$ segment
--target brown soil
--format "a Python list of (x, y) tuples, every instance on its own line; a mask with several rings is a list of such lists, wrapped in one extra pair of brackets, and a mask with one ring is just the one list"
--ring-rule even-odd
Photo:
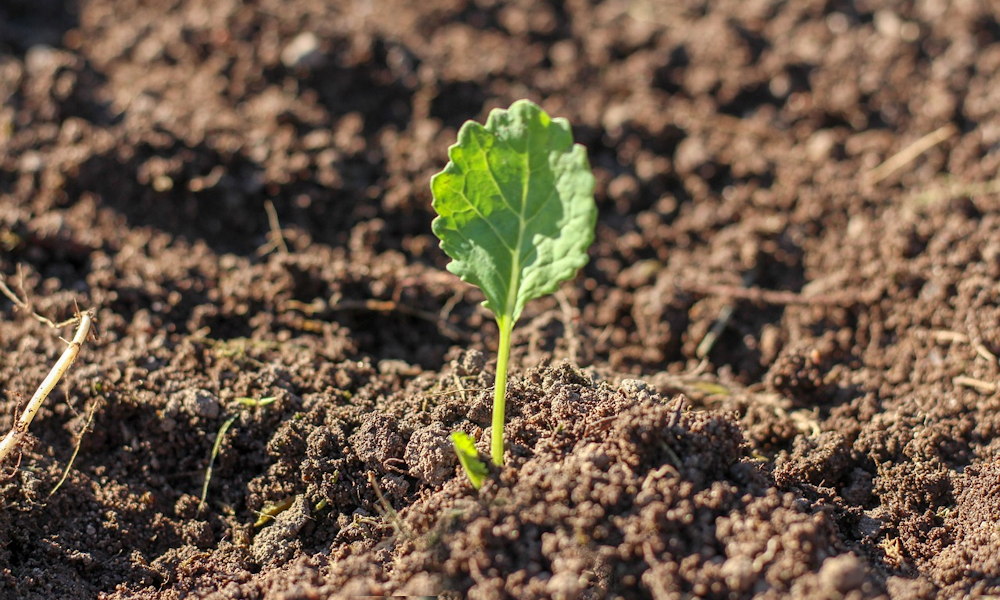
[[(11, 0), (0, 3), (0, 271), (42, 314), (65, 319), (79, 306), (97, 308), (99, 332), (42, 410), (17, 466), (7, 463), (0, 486), (0, 598), (301, 599), (395, 594), (474, 598), (958, 598), (1000, 594), (1000, 193), (1000, 28), (988, 2), (691, 1), (621, 0), (586, 2), (236, 0)], [(429, 176), (442, 166), (459, 124), (526, 96), (571, 121), (596, 170), (600, 218), (590, 263), (558, 296), (530, 304), (515, 334), (506, 466), (475, 493), (460, 472), (446, 436), (457, 429), (486, 440), (496, 330), (477, 293), (448, 274), (430, 229)], [(59, 335), (0, 298), (0, 426), (5, 429), (64, 348)], [(202, 508), (198, 500), (215, 436), (232, 416)], [(935, 143), (890, 171), (878, 165), (935, 131)], [(289, 249), (275, 244), (264, 205), (273, 204)], [(52, 493), (80, 440), (68, 479)], [(255, 407), (236, 399), (270, 397), (274, 403)]]

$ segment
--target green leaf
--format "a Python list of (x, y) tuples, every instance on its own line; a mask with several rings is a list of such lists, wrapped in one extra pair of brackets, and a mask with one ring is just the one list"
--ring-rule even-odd
[(583, 145), (574, 144), (569, 123), (563, 118), (552, 118), (529, 100), (517, 100), (508, 110), (492, 110), (484, 126), (469, 120), (460, 129), (457, 143), (449, 148), (449, 164), (431, 180), (433, 207), (439, 215), (431, 225), (443, 251), (454, 260), (446, 267), (462, 279), (479, 287), (487, 298), (484, 304), (498, 317), (516, 321), (527, 301), (554, 292), (562, 281), (571, 278), (587, 261), (587, 249), (593, 241), (597, 212), (593, 195), (594, 181)]
[(473, 487), (478, 490), (481, 486), (488, 474), (488, 470), (484, 462), (479, 458), (479, 454), (471, 437), (462, 432), (453, 432), (451, 435), (455, 451), (464, 470)]

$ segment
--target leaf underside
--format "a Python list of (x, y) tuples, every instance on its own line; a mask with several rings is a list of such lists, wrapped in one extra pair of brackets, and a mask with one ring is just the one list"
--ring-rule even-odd
[(485, 125), (470, 121), (461, 127), (457, 143), (449, 148), (450, 163), (431, 180), (433, 207), (439, 215), (431, 226), (444, 252), (453, 259), (447, 269), (482, 290), (486, 298), (484, 305), (498, 317), (516, 321), (527, 301), (554, 292), (560, 283), (570, 278), (587, 262), (587, 250), (593, 241), (597, 212), (593, 195), (594, 181), (583, 145), (574, 144), (570, 127), (566, 119), (552, 118), (531, 101), (519, 100), (508, 109), (492, 110)]

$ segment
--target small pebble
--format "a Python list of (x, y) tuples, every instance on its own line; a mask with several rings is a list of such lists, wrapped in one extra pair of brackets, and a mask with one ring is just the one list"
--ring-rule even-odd
[(865, 579), (864, 567), (856, 556), (848, 553), (826, 559), (821, 566), (818, 576), (822, 586), (827, 589), (835, 589), (840, 592), (844, 593), (861, 587)]
[(323, 55), (320, 49), (320, 42), (318, 37), (314, 34), (310, 32), (303, 32), (294, 38), (283, 50), (281, 54), (281, 60), (284, 65), (289, 68), (300, 68), (309, 69), (317, 67), (322, 63)]

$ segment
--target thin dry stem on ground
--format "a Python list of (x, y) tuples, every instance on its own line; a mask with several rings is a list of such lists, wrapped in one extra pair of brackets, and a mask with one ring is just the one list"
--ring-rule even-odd
[(89, 310), (77, 314), (78, 324), (75, 334), (64, 351), (35, 392), (22, 413), (13, 426), (0, 443), (0, 465), (18, 447), (27, 434), (29, 426), (45, 400), (75, 360), (83, 344), (89, 336), (93, 320), (93, 312)]

